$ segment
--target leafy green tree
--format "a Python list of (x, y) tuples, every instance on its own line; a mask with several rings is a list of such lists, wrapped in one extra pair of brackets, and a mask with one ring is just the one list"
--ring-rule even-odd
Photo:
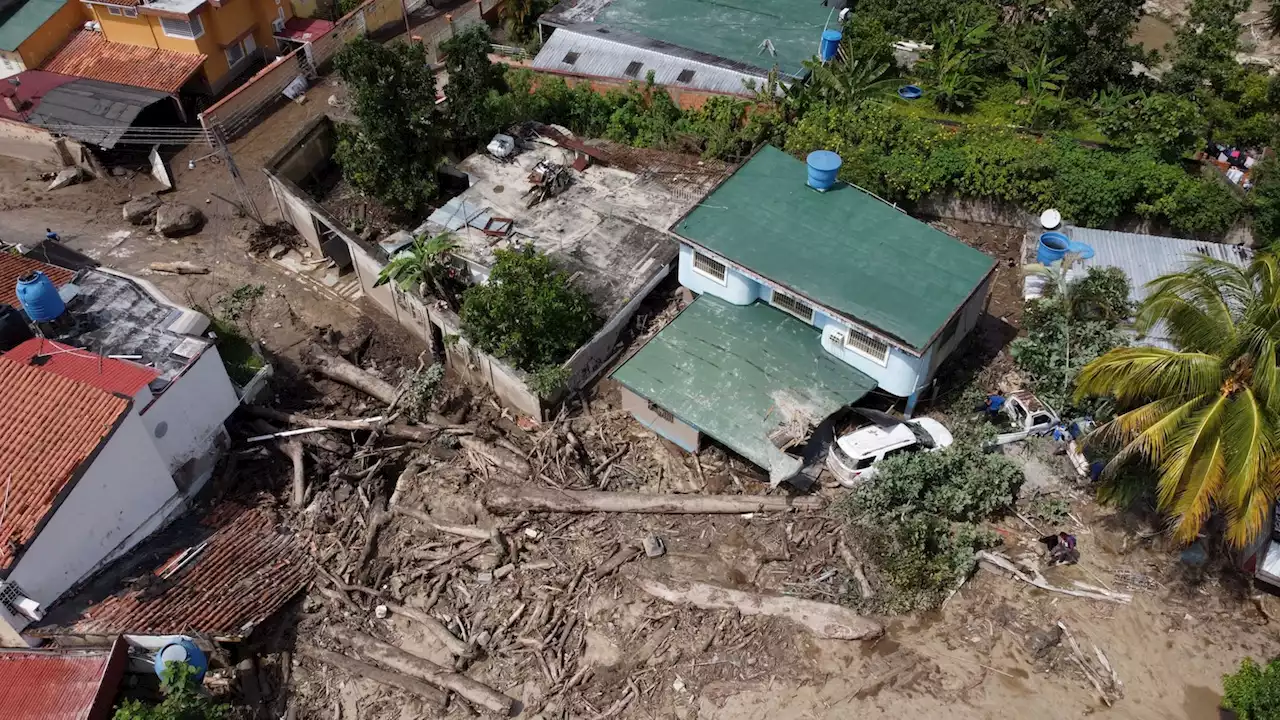
[(412, 247), (393, 258), (381, 271), (374, 285), (376, 288), (394, 280), (403, 287), (414, 287), (422, 295), (432, 294), (444, 300), (455, 310), (459, 307), (457, 295), (453, 290), (455, 268), (451, 263), (452, 254), (459, 246), (452, 234), (445, 232), (430, 238), (423, 234), (416, 237)]
[(1037, 269), (1046, 279), (1046, 291), (1042, 297), (1028, 302), (1022, 324), (1026, 334), (1011, 343), (1010, 353), (1020, 371), (1029, 377), (1038, 396), (1060, 410), (1066, 411), (1076, 378), (1081, 368), (1107, 351), (1127, 345), (1127, 338), (1122, 328), (1134, 311), (1129, 299), (1130, 284), (1122, 270), (1091, 267), (1083, 277), (1071, 281), (1064, 269), (1071, 263), (1064, 257), (1064, 265)]
[(224, 705), (216, 704), (207, 695), (203, 694), (199, 685), (194, 679), (195, 669), (186, 663), (172, 661), (167, 664), (162, 676), (161, 689), (165, 697), (158, 705), (148, 705), (134, 699), (127, 700), (117, 707), (113, 720), (222, 720), (227, 714), (228, 708)]
[(491, 40), (487, 26), (475, 24), (439, 45), (448, 79), (444, 92), (447, 99), (445, 113), (450, 131), (456, 143), (464, 147), (472, 146), (478, 142), (485, 142), (497, 131), (503, 127), (505, 118), (494, 108), (498, 96), (507, 90), (503, 66), (494, 64), (489, 58)]
[(892, 64), (884, 63), (874, 66), (868, 61), (853, 58), (847, 59), (837, 58), (827, 63), (822, 63), (816, 57), (803, 63), (811, 73), (810, 88), (819, 101), (857, 108), (867, 101), (883, 100), (897, 82), (895, 78), (888, 76)]
[(362, 36), (346, 44), (335, 57), (335, 66), (350, 89), (358, 125), (340, 125), (335, 157), (345, 177), (356, 189), (377, 199), (390, 207), (415, 215), (421, 212), (436, 193), (436, 170), (445, 155), (445, 132), (436, 106), (435, 77), (430, 68), (424, 47), (419, 43), (397, 43), (382, 45)]
[(1137, 314), (1137, 331), (1145, 334), (1160, 322), (1178, 350), (1149, 347), (1118, 348), (1085, 366), (1077, 380), (1076, 398), (1103, 396), (1113, 398), (1120, 414), (1095, 432), (1097, 441), (1121, 447), (1107, 467), (1108, 476), (1131, 461), (1140, 462), (1157, 472), (1157, 504), (1169, 517), (1174, 538), (1186, 543), (1195, 540), (1214, 509), (1225, 515), (1228, 541), (1237, 548), (1246, 547), (1265, 529), (1280, 480), (1276, 451), (1280, 414), (1280, 356), (1280, 263), (1274, 255), (1260, 254), (1246, 269), (1208, 258), (1201, 258), (1187, 270), (1157, 278)]
[(512, 363), (521, 370), (534, 373), (547, 366), (560, 364), (592, 336), (600, 323), (590, 296), (569, 283), (569, 274), (557, 268), (550, 258), (529, 246), (521, 250), (495, 249), (496, 261), (486, 283), (469, 288), (464, 293), (461, 314), (463, 335), (480, 349)]
[(1234, 59), (1239, 49), (1239, 37), (1242, 27), (1236, 17), (1249, 6), (1249, 0), (1193, 0), (1187, 21), (1176, 30), (1172, 54), (1174, 63), (1162, 79), (1162, 83), (1170, 92), (1187, 94), (1208, 87), (1219, 91), (1224, 87), (1228, 78), (1239, 69)]
[(917, 65), (917, 69), (928, 85), (927, 89), (932, 100), (939, 109), (949, 112), (954, 110), (970, 108), (980, 93), (983, 85), (983, 79), (978, 73), (978, 67), (982, 60), (982, 48), (995, 23), (987, 21), (966, 26), (967, 17), (961, 17), (936, 25), (933, 30), (934, 46), (926, 58)]
[(1176, 161), (1199, 144), (1205, 128), (1202, 110), (1190, 98), (1169, 93), (1149, 93), (1141, 92), (1125, 96), (1100, 94), (1094, 102), (1098, 112), (1098, 126), (1114, 146), (1144, 148), (1162, 156), (1167, 160)]
[(1142, 12), (1143, 0), (1075, 0), (1053, 13), (1046, 24), (1044, 36), (1049, 43), (1049, 55), (1067, 58), (1061, 71), (1066, 75), (1065, 88), (1070, 96), (1086, 99), (1095, 92), (1114, 87), (1132, 86), (1131, 68), (1133, 62), (1144, 59), (1141, 48), (1130, 41)]
[(839, 506), (847, 520), (848, 531), (875, 566), (875, 575), (882, 583), (874, 610), (893, 613), (926, 610), (937, 607), (973, 566), (974, 549), (991, 545), (993, 539), (976, 525), (1012, 502), (1023, 478), (1020, 468), (1005, 456), (985, 452), (979, 440), (961, 435), (953, 446), (940, 451), (899, 454), (880, 461), (874, 480), (861, 485)]
[(1273, 156), (1265, 159), (1255, 167), (1255, 186), (1253, 190), (1253, 229), (1257, 239), (1263, 242), (1273, 251), (1277, 250), (1276, 244), (1280, 239), (1280, 163)]
[(1251, 658), (1246, 657), (1241, 663), (1240, 668), (1236, 673), (1223, 676), (1223, 696), (1222, 707), (1235, 712), (1237, 720), (1280, 720), (1280, 659), (1273, 660), (1264, 666), (1260, 666)]
[(1022, 107), (1029, 125), (1034, 128), (1043, 127), (1048, 119), (1057, 116), (1062, 106), (1061, 97), (1062, 85), (1068, 76), (1059, 70), (1065, 60), (1062, 56), (1050, 59), (1043, 50), (1038, 57), (1033, 60), (1011, 67), (1011, 75), (1022, 84), (1026, 105)]
[(510, 37), (518, 44), (526, 44), (537, 40), (537, 18), (555, 4), (552, 0), (506, 0), (499, 8), (499, 17), (504, 23)]

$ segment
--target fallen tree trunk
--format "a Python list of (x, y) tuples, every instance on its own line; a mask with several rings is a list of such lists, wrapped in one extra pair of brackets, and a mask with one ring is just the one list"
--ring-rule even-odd
[[(430, 442), (441, 432), (442, 428), (428, 425), (412, 425), (398, 423), (379, 426), (374, 422), (357, 419), (323, 419), (285, 412), (259, 406), (245, 405), (246, 412), (256, 416), (306, 427), (319, 427), (343, 430), (370, 431), (376, 429), (386, 436), (418, 442)], [(471, 433), (469, 428), (456, 426), (444, 429), (448, 432), (456, 434)]]
[(390, 611), (414, 621), (422, 625), (454, 655), (460, 657), (472, 657), (471, 647), (457, 638), (440, 622), (426, 614), (394, 603), (383, 601), (382, 603)]
[(652, 578), (636, 578), (636, 582), (645, 592), (671, 603), (690, 604), (703, 609), (736, 609), (744, 615), (764, 615), (788, 619), (807, 628), (818, 637), (846, 640), (874, 639), (883, 635), (884, 629), (879, 623), (862, 616), (843, 606), (786, 596), (777, 596), (745, 592), (699, 582), (689, 582), (681, 590)]
[(428, 660), (359, 632), (330, 629), (331, 634), (340, 641), (372, 660), (404, 674), (419, 678), (439, 687), (456, 693), (464, 699), (504, 715), (511, 715), (516, 701), (496, 691), (492, 688), (459, 673), (455, 673)]
[(423, 523), (435, 530), (445, 533), (480, 540), (491, 540), (498, 534), (496, 530), (490, 530), (476, 526), (461, 526), (441, 524), (435, 521), (429, 514), (419, 510), (398, 505), (393, 505), (392, 510), (397, 513)]
[(152, 262), (149, 266), (150, 270), (169, 274), (184, 275), (204, 275), (210, 272), (208, 268), (183, 261), (176, 262)]
[(1075, 597), (1099, 600), (1128, 605), (1133, 598), (1130, 594), (1114, 592), (1099, 588), (1092, 590), (1073, 590), (1052, 585), (1037, 571), (1033, 569), (1031, 575), (1018, 568), (1010, 559), (1002, 555), (986, 551), (978, 551), (975, 556), (980, 566), (994, 572), (996, 568), (1012, 575), (1016, 578), (1033, 586), (1052, 592)]
[(464, 437), (459, 439), (461, 446), (465, 449), (473, 451), (485, 458), (496, 466), (521, 477), (527, 477), (530, 472), (529, 463), (522, 457), (508, 449), (486, 443), (477, 439)]
[(795, 509), (818, 510), (824, 506), (823, 500), (815, 496), (795, 497), (744, 495), (671, 495), (594, 491), (574, 491), (535, 486), (497, 486), (492, 488), (485, 500), (486, 507), (496, 514), (513, 515), (523, 512), (550, 512), (581, 513), (604, 512), (670, 514), (730, 514), (754, 512), (775, 512)]
[(305, 655), (354, 675), (370, 679), (385, 685), (403, 690), (430, 702), (439, 707), (445, 707), (447, 697), (446, 693), (419, 679), (381, 669), (374, 666), (316, 646), (303, 644), (299, 646), (300, 651)]
[(396, 402), (398, 395), (395, 386), (367, 372), (343, 358), (328, 353), (318, 347), (312, 347), (311, 354), (314, 369), (326, 377), (359, 390), (375, 398), (389, 406)]
[(280, 448), (290, 459), (293, 467), (292, 478), (292, 489), (291, 506), (299, 509), (303, 504), (306, 492), (305, 471), (302, 444), (295, 439), (278, 443)]

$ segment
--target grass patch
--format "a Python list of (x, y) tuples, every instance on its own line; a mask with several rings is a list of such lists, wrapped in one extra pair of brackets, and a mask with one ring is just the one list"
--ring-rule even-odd
[(217, 338), (215, 344), (229, 376), (237, 385), (244, 387), (265, 365), (265, 361), (261, 355), (255, 351), (252, 343), (234, 323), (224, 318), (213, 317), (211, 321), (211, 327)]

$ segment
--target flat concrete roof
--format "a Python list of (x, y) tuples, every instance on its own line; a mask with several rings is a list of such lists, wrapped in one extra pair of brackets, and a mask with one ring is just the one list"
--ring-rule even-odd
[[(529, 244), (555, 258), (594, 299), (605, 318), (620, 310), (662, 267), (668, 265), (678, 253), (678, 244), (666, 228), (691, 209), (722, 175), (713, 171), (683, 175), (674, 186), (672, 176), (661, 171), (636, 173), (595, 163), (581, 172), (570, 167), (579, 154), (569, 148), (536, 144), (505, 163), (483, 153), (470, 156), (458, 166), (470, 178), (471, 187), (439, 208), (413, 234), (451, 231), (462, 248), (455, 254), (481, 268), (492, 268), (495, 249)], [(561, 194), (527, 208), (530, 172), (543, 160), (564, 165), (573, 182)], [(513, 219), (511, 235), (496, 238), (482, 231), (487, 222), (493, 217)], [(688, 163), (687, 156), (675, 156)]]

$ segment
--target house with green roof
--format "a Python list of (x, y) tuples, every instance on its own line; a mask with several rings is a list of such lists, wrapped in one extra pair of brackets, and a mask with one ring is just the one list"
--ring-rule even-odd
[(639, 420), (682, 447), (695, 452), (704, 433), (766, 469), (776, 484), (799, 471), (800, 460), (784, 450), (805, 441), (814, 427), (874, 389), (904, 399), (908, 418), (940, 365), (980, 321), (996, 260), (852, 185), (838, 182), (821, 192), (808, 185), (806, 163), (768, 145), (757, 152), (670, 228), (680, 244), (679, 281), (699, 297), (613, 374), (622, 387), (624, 405)]
[(10, 77), (28, 69), (35, 69), (64, 44), (68, 37), (88, 19), (84, 6), (77, 0), (0, 0), (0, 78)]

